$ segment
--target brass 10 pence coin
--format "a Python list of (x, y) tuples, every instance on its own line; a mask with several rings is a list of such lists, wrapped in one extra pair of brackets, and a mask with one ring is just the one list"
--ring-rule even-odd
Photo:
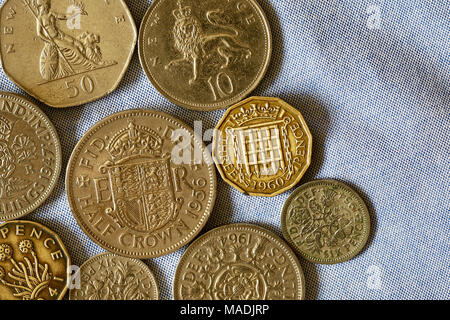
[(251, 97), (229, 108), (217, 126), (214, 136), (213, 149), (213, 154), (218, 170), (225, 181), (233, 187), (246, 194), (254, 196), (276, 196), (294, 187), (300, 180), (310, 165), (312, 152), (312, 135), (303, 117), (300, 112), (280, 99), (261, 97)]
[(10, 79), (30, 95), (53, 107), (67, 107), (79, 105), (101, 98), (115, 89), (123, 77), (133, 54), (137, 39), (136, 26), (127, 6), (123, 0), (106, 1), (78, 0), (6, 0), (0, 11), (0, 27), (2, 31), (0, 35), (0, 54), (3, 70)]
[(66, 190), (72, 211), (82, 230), (104, 249), (123, 256), (138, 258), (151, 258), (165, 255), (177, 250), (191, 241), (201, 231), (208, 219), (214, 204), (216, 192), (216, 179), (214, 167), (209, 153), (202, 141), (194, 133), (191, 129), (177, 119), (163, 113), (145, 110), (132, 110), (118, 113), (104, 119), (88, 131), (75, 148), (69, 162), (66, 177)]
[(70, 259), (67, 250), (56, 233), (37, 223), (29, 221), (11, 221), (0, 225), (0, 300), (62, 300), (68, 288), (70, 279)]
[(286, 240), (306, 259), (314, 263), (325, 264), (336, 264), (352, 259), (362, 250), (367, 242), (370, 231), (370, 215), (364, 202), (357, 193), (344, 183), (332, 180), (317, 180), (301, 186), (290, 196), (284, 206), (281, 219), (283, 234)]
[(21, 96), (12, 93), (0, 92), (0, 221), (16, 219), (24, 216), (33, 211), (47, 199), (56, 185), (61, 169), (61, 151), (60, 142), (56, 130), (48, 118), (37, 106)]
[(255, 89), (265, 74), (269, 64), (272, 50), (272, 41), (269, 23), (264, 13), (255, 0), (233, 0), (229, 1), (217, 0), (155, 0), (144, 17), (139, 34), (139, 54), (142, 66), (151, 82), (167, 99), (180, 106), (200, 111), (206, 111), (225, 108), (243, 99)]
[(159, 290), (154, 276), (146, 264), (139, 260), (123, 257), (110, 253), (104, 253), (91, 258), (82, 265), (75, 275), (75, 284), (78, 280), (79, 288), (70, 289), (69, 296), (71, 300), (159, 300)]
[(304, 299), (305, 291), (305, 284), (303, 272), (298, 260), (294, 253), (284, 241), (270, 231), (256, 226), (245, 224), (235, 224), (217, 228), (203, 235), (190, 245), (182, 257), (176, 271), (174, 286), (174, 297), (178, 300), (295, 300)]

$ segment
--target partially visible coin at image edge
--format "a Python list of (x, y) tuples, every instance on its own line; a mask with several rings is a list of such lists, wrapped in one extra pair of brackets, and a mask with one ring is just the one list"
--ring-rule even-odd
[(70, 300), (159, 300), (159, 289), (155, 277), (147, 265), (140, 260), (123, 257), (110, 253), (104, 253), (93, 257), (86, 261), (75, 274), (74, 278), (79, 277), (80, 287), (71, 289), (69, 293)]
[(343, 262), (353, 258), (362, 251), (368, 240), (370, 232), (370, 215), (366, 205), (362, 199), (354, 190), (344, 183), (333, 180), (317, 180), (305, 184), (296, 189), (287, 200), (283, 208), (281, 220), (283, 234), (285, 238), (300, 255), (313, 263), (326, 264), (334, 264)]
[(0, 10), (0, 27), (2, 31), (0, 35), (0, 59), (3, 70), (10, 80), (30, 95), (50, 106), (58, 108), (77, 106), (96, 100), (114, 91), (124, 76), (133, 55), (137, 40), (137, 31), (134, 20), (124, 0), (106, 1), (88, 1), (84, 0), (70, 1), (42, 0), (5, 0)]
[(176, 270), (174, 284), (174, 297), (178, 300), (300, 300), (305, 298), (305, 282), (303, 272), (297, 257), (289, 246), (280, 238), (273, 233), (263, 228), (248, 224), (232, 224), (213, 229), (200, 237), (189, 246), (183, 255)]
[(243, 99), (253, 91), (263, 78), (268, 68), (272, 51), (272, 37), (269, 23), (262, 9), (255, 0), (232, 1), (212, 0), (199, 1), (187, 0), (155, 0), (147, 12), (141, 24), (138, 44), (141, 63), (149, 79), (157, 90), (175, 104), (198, 111), (207, 111), (225, 108)]
[(10, 220), (20, 218), (35, 210), (49, 197), (57, 183), (61, 169), (62, 159), (60, 141), (55, 128), (43, 111), (24, 97), (12, 93), (0, 92), (0, 160), (1, 164), (0, 173), (0, 221)]
[(0, 225), (0, 300), (62, 300), (68, 289), (70, 278), (70, 270), (71, 264), (68, 252), (58, 235), (46, 227), (38, 223), (30, 221), (10, 221)]

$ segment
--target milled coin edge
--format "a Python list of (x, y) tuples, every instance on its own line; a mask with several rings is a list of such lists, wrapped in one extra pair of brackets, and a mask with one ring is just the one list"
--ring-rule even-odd
[(299, 294), (296, 298), (298, 300), (304, 300), (306, 291), (305, 284), (305, 279), (303, 269), (295, 253), (289, 245), (280, 237), (273, 232), (257, 225), (245, 223), (236, 223), (222, 226), (212, 229), (199, 237), (189, 245), (189, 246), (185, 251), (179, 261), (175, 272), (173, 284), (173, 296), (175, 300), (182, 300), (178, 293), (177, 287), (180, 280), (180, 271), (183, 264), (190, 256), (191, 251), (193, 251), (197, 245), (217, 233), (221, 233), (228, 230), (245, 231), (250, 229), (252, 231), (260, 235), (265, 236), (278, 245), (288, 257), (290, 261), (296, 269), (294, 268), (297, 275)]
[[(339, 264), (350, 260), (361, 254), (368, 242), (370, 236), (371, 224), (371, 216), (366, 204), (362, 198), (353, 188), (341, 181), (330, 179), (322, 179), (320, 180), (315, 180), (304, 184), (297, 188), (287, 199), (283, 207), (281, 217), (281, 224), (283, 236), (296, 253), (308, 261), (314, 263), (328, 265)], [(364, 214), (365, 220), (364, 227), (365, 227), (363, 240), (360, 243), (355, 250), (339, 259), (318, 259), (302, 251), (296, 246), (287, 230), (286, 222), (287, 212), (293, 200), (300, 192), (313, 185), (321, 184), (324, 183), (337, 185), (350, 193), (357, 201), (359, 203)]]
[(176, 251), (188, 244), (198, 235), (205, 226), (210, 217), (213, 210), (217, 195), (217, 179), (212, 158), (210, 164), (205, 164), (208, 168), (209, 175), (211, 185), (210, 190), (211, 195), (207, 205), (209, 209), (205, 210), (201, 220), (200, 220), (196, 231), (187, 236), (188, 240), (184, 241), (180, 241), (169, 248), (164, 250), (160, 250), (152, 254), (146, 254), (134, 253), (112, 247), (100, 239), (96, 236), (89, 233), (87, 228), (76, 212), (76, 207), (71, 200), (74, 197), (69, 193), (70, 187), (70, 178), (73, 174), (75, 157), (77, 157), (79, 152), (77, 152), (84, 144), (84, 142), (97, 132), (102, 127), (113, 122), (116, 118), (126, 118), (135, 114), (143, 116), (151, 115), (155, 119), (160, 118), (180, 127), (185, 129), (190, 133), (193, 140), (199, 143), (203, 146), (204, 155), (210, 156), (208, 149), (203, 142), (189, 126), (180, 120), (163, 112), (145, 109), (131, 109), (118, 112), (104, 118), (92, 126), (83, 136), (74, 148), (67, 165), (65, 181), (66, 193), (71, 211), (75, 219), (82, 230), (91, 240), (104, 249), (125, 257), (141, 259), (150, 259), (167, 255)]

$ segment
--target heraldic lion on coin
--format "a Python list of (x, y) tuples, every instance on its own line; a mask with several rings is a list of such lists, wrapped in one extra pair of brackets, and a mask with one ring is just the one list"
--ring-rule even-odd
[(206, 13), (206, 19), (211, 26), (217, 27), (221, 30), (213, 33), (206, 33), (203, 29), (200, 20), (191, 13), (191, 7), (183, 7), (181, 1), (178, 1), (179, 8), (172, 12), (176, 19), (173, 31), (175, 42), (175, 47), (184, 57), (176, 59), (167, 64), (165, 68), (167, 69), (185, 62), (192, 64), (193, 70), (193, 76), (188, 83), (192, 85), (199, 78), (199, 69), (204, 60), (211, 57), (214, 54), (218, 54), (224, 61), (220, 68), (225, 69), (232, 63), (241, 60), (249, 59), (253, 54), (249, 47), (241, 43), (238, 39), (239, 31), (228, 23), (221, 10), (211, 10)]

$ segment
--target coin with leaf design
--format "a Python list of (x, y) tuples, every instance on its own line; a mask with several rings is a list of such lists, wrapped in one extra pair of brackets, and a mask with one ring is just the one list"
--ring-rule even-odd
[(27, 221), (11, 221), (0, 225), (0, 300), (62, 300), (68, 288), (70, 276), (70, 258), (66, 248), (57, 234), (44, 226), (35, 222)]
[(0, 221), (16, 219), (24, 216), (38, 208), (51, 194), (57, 182), (61, 168), (61, 150), (59, 138), (55, 128), (43, 111), (32, 102), (21, 96), (12, 93), (0, 92)]
[(159, 292), (156, 280), (153, 274), (146, 264), (139, 260), (130, 258), (123, 257), (110, 253), (106, 253), (95, 256), (86, 261), (74, 275), (74, 280), (79, 286), (71, 289), (69, 294), (70, 300), (159, 300)]
[(284, 205), (281, 219), (283, 234), (285, 238), (300, 255), (312, 262), (322, 264), (334, 264), (343, 262), (351, 259), (361, 252), (367, 242), (370, 231), (370, 214), (363, 200), (354, 190), (344, 183), (333, 180), (316, 180), (301, 186), (293, 192)]
[(232, 224), (213, 229), (200, 237), (190, 245), (180, 260), (175, 276), (174, 287), (174, 297), (178, 300), (298, 300), (304, 298), (305, 290), (305, 282), (302, 269), (298, 260), (291, 248), (280, 238), (266, 229), (251, 224)]

